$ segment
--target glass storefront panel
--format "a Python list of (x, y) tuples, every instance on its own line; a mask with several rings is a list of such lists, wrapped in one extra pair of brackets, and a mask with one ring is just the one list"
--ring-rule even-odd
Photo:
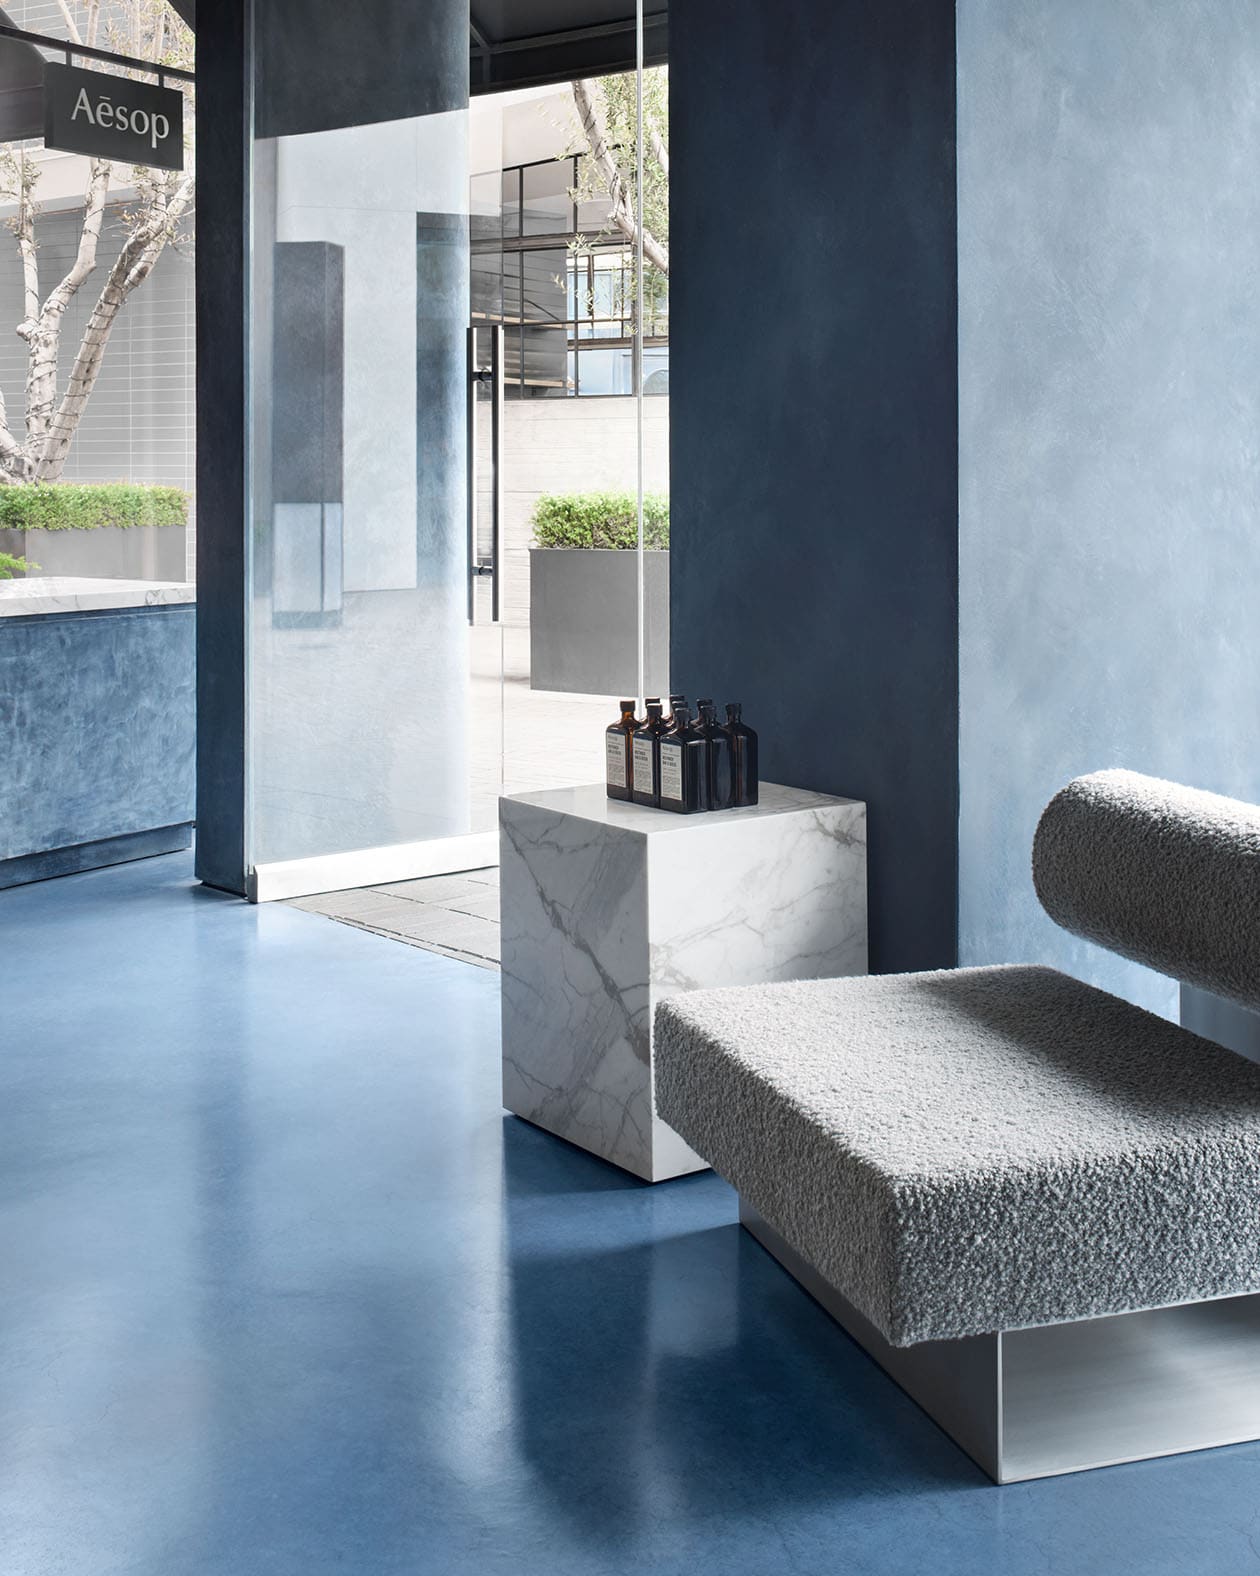
[[(0, 581), (66, 579), (191, 584), (195, 560), (195, 344), (194, 251), (195, 101), (192, 89), (193, 35), (181, 22), (163, 25), (144, 7), (114, 18), (108, 33), (109, 49), (137, 64), (75, 56), (80, 81), (124, 103), (128, 90), (151, 91), (156, 75), (139, 64), (160, 58), (175, 71), (164, 85), (182, 98), (183, 168), (174, 170), (87, 155), (44, 144), (45, 67), (64, 69), (65, 50), (0, 38), (0, 218), (0, 321), (9, 324), (0, 341)], [(52, 8), (18, 0), (6, 16), (9, 24), (72, 43), (106, 39), (94, 7), (80, 0)], [(30, 484), (59, 487), (57, 494), (37, 494)], [(140, 241), (154, 231), (157, 242), (143, 249)]]
[[(193, 32), (163, 6), (98, 7), (83, 0), (13, 0), (0, 19), (31, 36), (0, 41), (0, 456), (0, 889), (189, 846), (195, 812), (195, 540), (194, 45)], [(133, 119), (143, 112), (146, 136), (135, 136)]]
[[(258, 141), (255, 146), (252, 378), (254, 419), (251, 656), (251, 863), (258, 865), (463, 836), (473, 830), (470, 738), (473, 678), (469, 639), (466, 422), (467, 336), (470, 291), (466, 113), (457, 113)], [(477, 686), (478, 703), (497, 706), (495, 676)]]
[[(486, 862), (500, 788), (515, 792), (601, 779), (604, 730), (621, 696), (668, 690), (668, 608), (662, 495), (668, 486), (667, 339), (654, 318), (641, 331), (633, 237), (612, 221), (570, 85), (476, 99), (469, 110), (257, 141), (254, 146), (249, 862), (256, 867), (373, 855), (362, 883), (337, 865), (338, 884), (366, 884), (416, 874), (416, 849), (443, 846), (446, 869)], [(634, 74), (596, 89), (601, 112), (623, 129)], [(634, 148), (619, 146), (617, 180), (637, 212)], [(639, 550), (640, 489), (651, 521), (647, 552)], [(397, 851), (400, 868), (383, 874), (382, 857)]]

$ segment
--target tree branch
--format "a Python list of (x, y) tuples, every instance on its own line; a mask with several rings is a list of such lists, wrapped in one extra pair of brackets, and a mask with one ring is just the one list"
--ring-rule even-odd
[(32, 333), (39, 313), (39, 277), (38, 254), (34, 229), (35, 216), (38, 210), (31, 196), (32, 178), (27, 175), (25, 150), (21, 149), (18, 154), (19, 172), (18, 208), (12, 224), (18, 243), (23, 270), (24, 318), (17, 330), (20, 337), (29, 340), (28, 325)]
[(97, 159), (91, 162), (84, 215), (76, 257), (69, 271), (48, 297), (34, 322), (22, 325), (29, 346), (26, 390), (26, 434), (28, 455), (36, 455), (48, 436), (55, 400), (61, 327), (65, 312), (71, 300), (96, 267), (98, 247), (111, 171), (110, 161)]
[(572, 89), (579, 117), (592, 159), (600, 173), (612, 204), (612, 219), (628, 241), (636, 245), (641, 227), (644, 258), (668, 278), (669, 268), (669, 254), (634, 213), (630, 193), (609, 144), (594, 102), (593, 84), (585, 78), (573, 81)]
[(667, 182), (669, 177), (669, 155), (658, 126), (654, 118), (646, 114), (645, 120), (650, 146)]
[(176, 181), (155, 191), (149, 216), (135, 229), (111, 268), (88, 322), (65, 391), (35, 465), (33, 480), (58, 481), (84, 408), (92, 392), (115, 320), (129, 294), (148, 277), (192, 200), (195, 177), (187, 172)]
[(58, 0), (58, 6), (72, 42), (83, 45), (84, 41), (75, 18), (66, 0)]
[(10, 431), (5, 400), (0, 390), (0, 471), (9, 481), (26, 481), (28, 472), (25, 453)]

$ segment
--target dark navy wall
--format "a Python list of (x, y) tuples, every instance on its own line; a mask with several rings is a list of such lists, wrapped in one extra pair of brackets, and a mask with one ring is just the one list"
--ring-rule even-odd
[(245, 889), (246, 577), (246, 222), (249, 139), (246, 46), (248, 5), (207, 6), (197, 35), (197, 81), (203, 102), (214, 106), (199, 128), (196, 279), (197, 357), (197, 743), (197, 876), (206, 883), (243, 894)]
[(193, 817), (193, 607), (177, 605), (0, 618), (0, 855), (0, 885), (7, 884), (6, 864), (21, 861), (23, 880), (131, 856), (115, 851), (96, 858), (31, 861), (30, 856), (187, 824)]
[(726, 0), (673, 0), (671, 7), (671, 675), (676, 688), (744, 701), (746, 719), (760, 730), (765, 778), (866, 799), (869, 807), (871, 963), (880, 972), (952, 964), (956, 945), (957, 670), (957, 396), (954, 144), (954, 6), (948, 1), (783, 0), (772, 6)]
[(468, 0), (296, 0), (254, 0), (257, 71), (255, 109), (257, 136), (271, 137), (400, 119), (464, 108), (468, 101), (469, 61)]
[(1254, 800), (1260, 798), (1260, 530), (1260, 327), (1255, 284), (1260, 242), (1260, 32), (1253, 0), (1187, 7), (1146, 0), (963, 0), (959, 7), (961, 738), (960, 961), (1044, 960), (1175, 1016), (1176, 985), (1058, 931), (1039, 909), (1029, 875), (1029, 848), (1038, 813), (1055, 789), (1078, 772), (1120, 765)]

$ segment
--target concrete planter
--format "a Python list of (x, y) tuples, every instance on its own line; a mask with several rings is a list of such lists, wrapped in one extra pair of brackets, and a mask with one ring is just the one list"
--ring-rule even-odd
[(186, 525), (105, 527), (93, 530), (27, 531), (0, 530), (0, 549), (38, 564), (40, 575), (185, 582), (186, 578)]
[[(536, 548), (530, 550), (531, 689), (628, 697), (637, 693), (637, 554), (624, 550)], [(669, 552), (656, 550), (645, 553), (645, 640), (646, 692), (665, 695), (669, 688)]]

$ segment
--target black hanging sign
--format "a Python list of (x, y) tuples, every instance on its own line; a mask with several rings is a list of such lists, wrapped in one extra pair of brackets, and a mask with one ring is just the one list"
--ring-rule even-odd
[(183, 96), (182, 92), (131, 79), (49, 62), (45, 69), (44, 100), (45, 115), (44, 136), (45, 147), (79, 154), (178, 171), (183, 169)]

